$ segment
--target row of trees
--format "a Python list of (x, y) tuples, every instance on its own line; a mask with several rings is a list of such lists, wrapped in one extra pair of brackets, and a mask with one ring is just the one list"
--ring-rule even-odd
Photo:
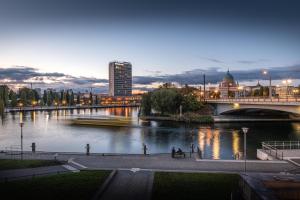
[(187, 85), (182, 88), (176, 88), (169, 85), (164, 85), (160, 87), (160, 88), (148, 93), (144, 94), (142, 98), (141, 107), (141, 111), (143, 115), (150, 115), (153, 109), (154, 110), (162, 115), (167, 114), (174, 114), (179, 113), (180, 105), (182, 108), (182, 112), (194, 112), (199, 110), (204, 105), (200, 102), (195, 94), (196, 88), (190, 87)]
[(42, 106), (69, 105), (73, 105), (83, 103), (92, 105), (93, 104), (98, 104), (99, 102), (97, 95), (94, 100), (92, 95), (94, 94), (90, 93), (89, 97), (84, 98), (80, 99), (81, 95), (80, 93), (74, 94), (72, 90), (63, 90), (58, 92), (51, 90), (44, 90), (43, 94), (40, 96), (36, 90), (24, 87), (19, 89), (18, 93), (11, 89), (5, 85), (0, 85), (0, 113), (3, 113), (5, 107), (29, 106), (35, 106), (39, 105)]

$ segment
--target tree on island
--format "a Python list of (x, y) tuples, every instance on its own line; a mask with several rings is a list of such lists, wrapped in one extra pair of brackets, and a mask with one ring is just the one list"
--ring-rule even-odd
[(174, 85), (169, 84), (165, 84), (153, 91), (142, 95), (142, 99), (141, 106), (141, 114), (146, 116), (151, 114), (152, 109), (158, 112), (162, 115), (169, 114), (178, 114), (180, 106), (182, 106), (182, 112), (198, 112), (203, 106), (201, 102), (197, 98), (197, 89), (193, 87), (186, 85), (182, 88), (175, 88)]
[(75, 103), (80, 104), (80, 97), (81, 95), (79, 91), (77, 94), (77, 102)]
[(4, 102), (2, 98), (0, 96), (0, 113), (1, 119), (3, 117), (4, 113)]
[(11, 89), (9, 93), (10, 105), (12, 107), (16, 107), (17, 105), (17, 94), (12, 90)]
[(71, 89), (70, 100), (70, 105), (73, 105), (71, 106), (75, 105), (74, 96), (74, 94), (72, 90)]
[(167, 113), (172, 114), (173, 114), (179, 111), (179, 107), (182, 101), (182, 96), (177, 89), (173, 88), (162, 88), (155, 90), (151, 95), (151, 104), (154, 110), (158, 111), (163, 115)]
[(151, 103), (151, 92), (147, 93), (146, 93), (142, 95), (141, 108), (141, 113), (144, 115), (150, 115), (151, 113), (152, 108), (151, 105), (152, 101)]

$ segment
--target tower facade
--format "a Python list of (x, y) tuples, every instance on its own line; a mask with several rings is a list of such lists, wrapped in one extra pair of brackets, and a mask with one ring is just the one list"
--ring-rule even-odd
[(131, 96), (132, 94), (132, 67), (131, 63), (127, 62), (119, 62), (115, 61), (109, 63), (109, 95), (112, 96)]

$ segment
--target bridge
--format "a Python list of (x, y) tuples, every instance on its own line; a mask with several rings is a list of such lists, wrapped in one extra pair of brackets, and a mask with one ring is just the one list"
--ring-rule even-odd
[(292, 98), (238, 98), (216, 99), (206, 99), (206, 102), (214, 106), (215, 110), (215, 115), (220, 115), (225, 114), (236, 113), (242, 111), (252, 110), (261, 111), (265, 110), (266, 111), (277, 111), (289, 114), (293, 114), (300, 115), (300, 98), (290, 97)]

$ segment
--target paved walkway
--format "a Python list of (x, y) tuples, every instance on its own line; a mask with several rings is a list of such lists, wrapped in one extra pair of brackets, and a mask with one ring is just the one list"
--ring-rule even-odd
[[(145, 155), (130, 155), (122, 154), (118, 155), (114, 154), (107, 154), (104, 156), (101, 154), (91, 154), (89, 157), (84, 154), (74, 153), (57, 153), (57, 159), (64, 161), (71, 160), (76, 169), (79, 165), (81, 168), (96, 169), (124, 169), (139, 168), (155, 171), (217, 171), (240, 172), (244, 171), (244, 160), (197, 160), (195, 157), (196, 154), (190, 158), (177, 158), (175, 159), (171, 158), (170, 154), (156, 154), (144, 156)], [(276, 173), (299, 169), (296, 165), (286, 161), (271, 161), (251, 160), (247, 160), (247, 171), (252, 172), (271, 172)], [(37, 153), (35, 154), (25, 154), (23, 159), (53, 159), (54, 153)], [(0, 153), (0, 158), (9, 158), (9, 156)]]
[[(94, 156), (78, 157), (73, 160), (91, 169), (126, 169), (137, 168), (146, 169), (154, 171), (197, 171), (221, 171), (236, 172), (240, 172), (244, 171), (244, 161), (240, 160), (239, 161), (233, 160), (197, 160), (194, 158), (180, 158), (174, 159), (169, 156), (171, 155), (161, 154), (162, 155), (141, 156), (143, 155), (127, 156)], [(256, 172), (282, 172), (292, 170), (298, 167), (294, 165), (285, 161), (266, 161), (252, 160), (247, 162), (247, 171)]]
[(151, 195), (154, 176), (154, 172), (144, 171), (140, 171), (118, 170), (115, 176), (112, 180), (108, 187), (100, 198), (100, 200), (121, 200), (119, 199), (126, 200), (149, 200), (151, 199)]

